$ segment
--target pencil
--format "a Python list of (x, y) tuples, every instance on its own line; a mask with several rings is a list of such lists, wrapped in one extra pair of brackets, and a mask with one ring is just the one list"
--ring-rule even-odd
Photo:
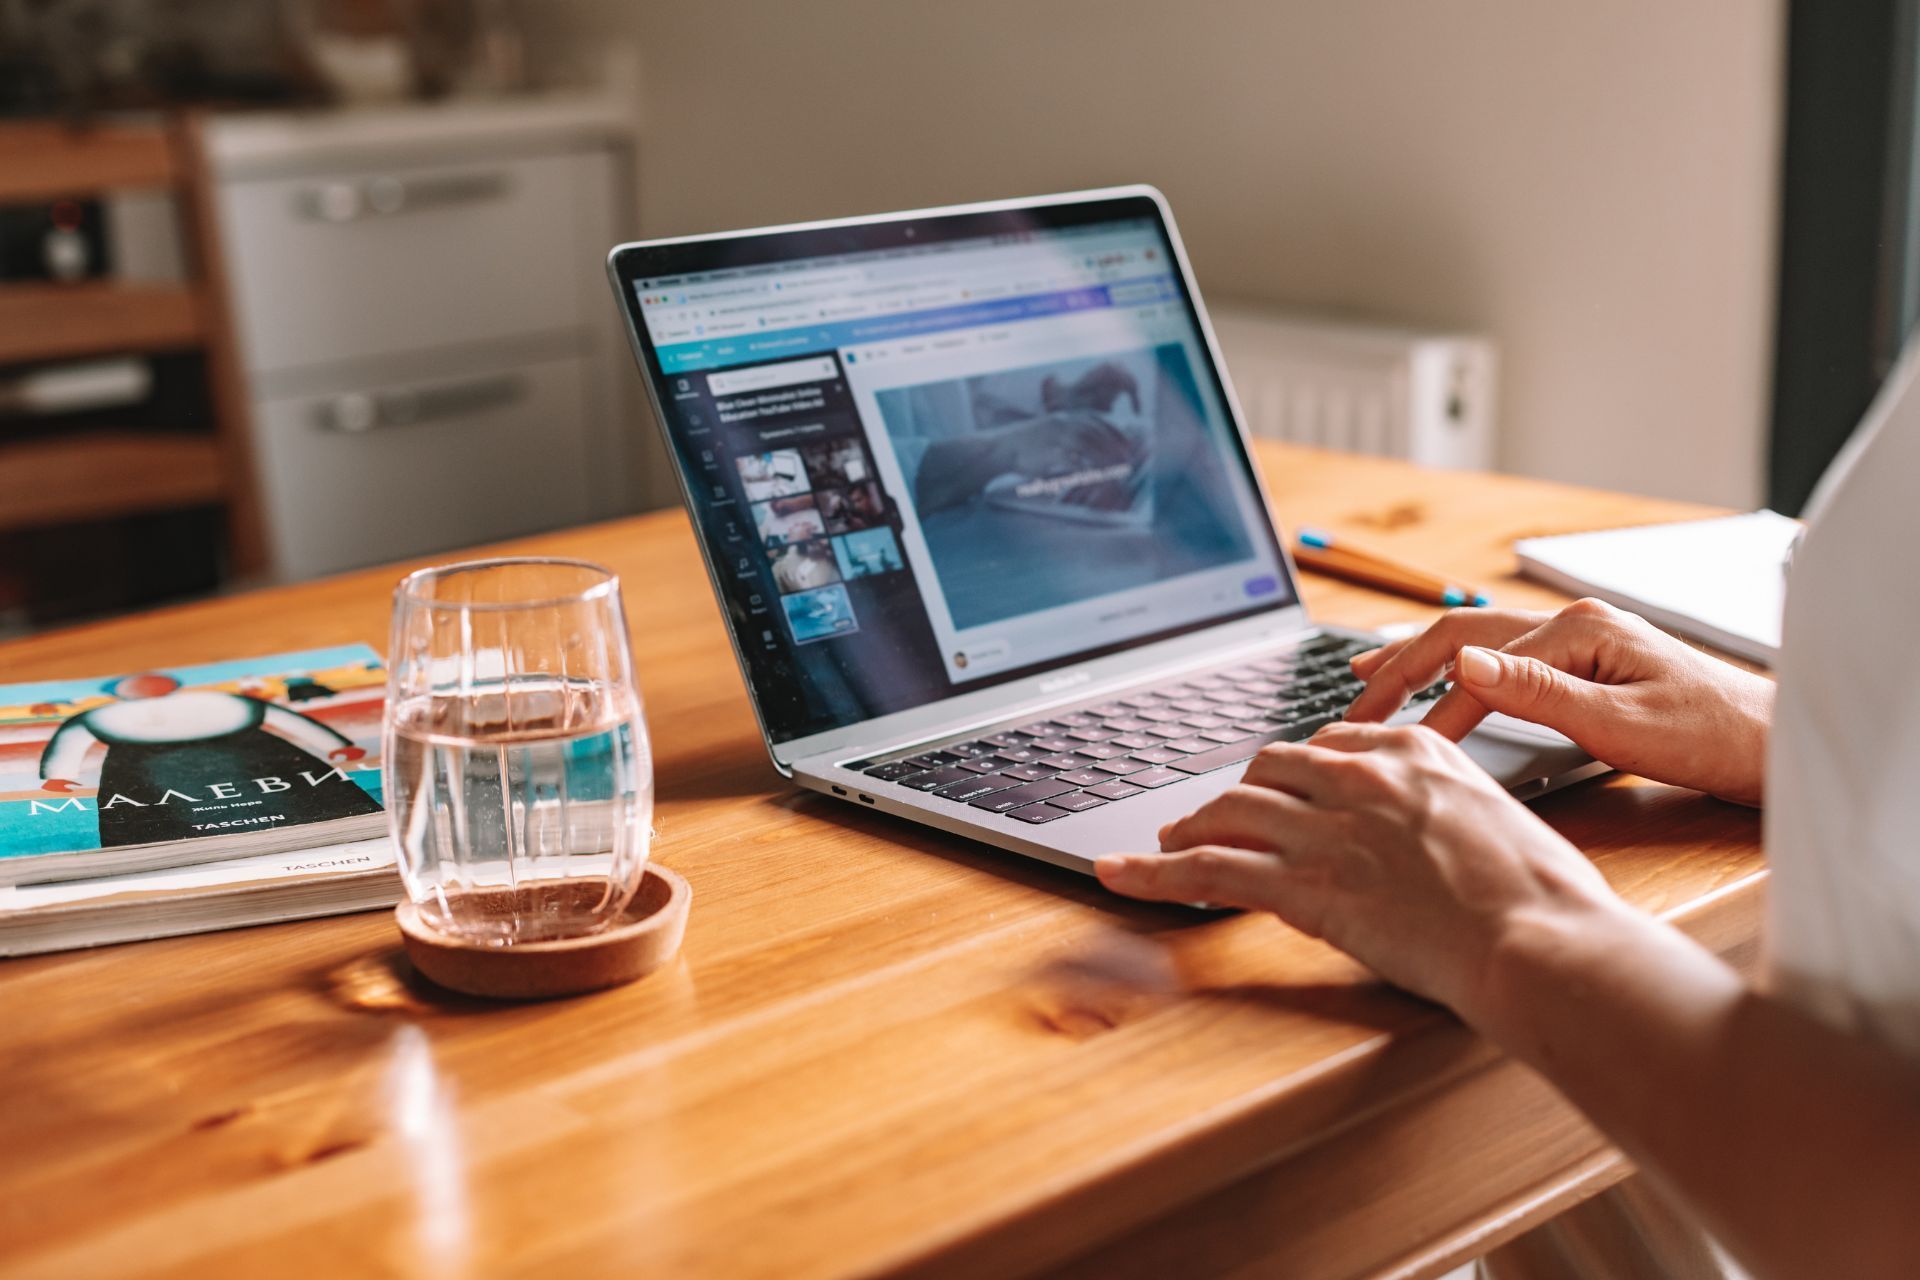
[(1484, 592), (1381, 556), (1341, 544), (1323, 530), (1305, 529), (1299, 530), (1294, 551), (1295, 562), (1304, 569), (1381, 589), (1429, 603), (1451, 606), (1487, 607), (1492, 602)]

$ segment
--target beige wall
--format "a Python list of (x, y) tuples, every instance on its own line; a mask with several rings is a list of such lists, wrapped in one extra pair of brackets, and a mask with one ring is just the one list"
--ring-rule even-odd
[(537, 66), (581, 65), (619, 37), (638, 42), (647, 122), (640, 176), (643, 231), (665, 234), (1136, 180), (1154, 181), (1171, 196), (1206, 293), (1492, 332), (1503, 349), (1503, 463), (1529, 473), (1740, 506), (1758, 501), (1770, 363), (1775, 180), (1783, 32), (1782, 0), (1617, 0), (1591, 5), (1515, 0), (972, 0), (717, 0), (713, 3), (521, 0)]

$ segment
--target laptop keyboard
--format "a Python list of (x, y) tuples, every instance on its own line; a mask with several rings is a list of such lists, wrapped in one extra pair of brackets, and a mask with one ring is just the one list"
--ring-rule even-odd
[[(1302, 739), (1339, 717), (1363, 686), (1351, 673), (1349, 660), (1376, 642), (1331, 635), (1317, 637), (1290, 651), (1067, 711), (1004, 731), (854, 765), (871, 778), (1029, 824), (1046, 823), (1248, 760), (1270, 742)], [(1427, 700), (1443, 691), (1438, 684), (1416, 697)]]

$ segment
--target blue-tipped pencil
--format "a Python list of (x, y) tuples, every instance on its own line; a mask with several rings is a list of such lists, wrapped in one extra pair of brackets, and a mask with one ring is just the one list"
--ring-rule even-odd
[(1454, 607), (1464, 606), (1487, 607), (1492, 601), (1486, 593), (1384, 557), (1343, 544), (1322, 530), (1306, 529), (1298, 531), (1294, 553), (1295, 562), (1303, 569), (1382, 589), (1428, 603)]

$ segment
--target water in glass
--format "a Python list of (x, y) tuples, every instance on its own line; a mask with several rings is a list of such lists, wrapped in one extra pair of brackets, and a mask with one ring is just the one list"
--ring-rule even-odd
[(647, 858), (652, 794), (650, 758), (637, 689), (632, 678), (617, 583), (606, 571), (569, 562), (511, 561), (429, 570), (404, 582), (396, 599), (386, 762), (388, 807), (410, 895), (435, 927), (470, 940), (503, 945), (591, 934), (618, 918), (637, 886)]

